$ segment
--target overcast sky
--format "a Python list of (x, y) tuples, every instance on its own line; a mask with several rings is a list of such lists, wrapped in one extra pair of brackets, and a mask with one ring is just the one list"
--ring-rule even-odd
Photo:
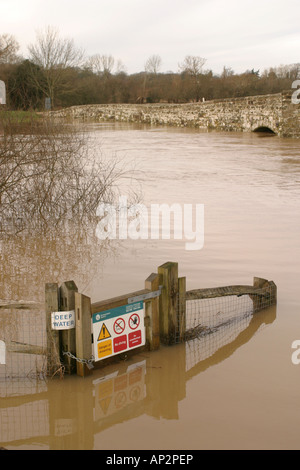
[(87, 55), (99, 54), (111, 54), (116, 59), (122, 60), (128, 73), (144, 71), (144, 65), (148, 57), (154, 54), (160, 55), (162, 60), (161, 72), (172, 71), (177, 72), (179, 64), (187, 54), (206, 58), (205, 68), (219, 74), (224, 66), (231, 67), (237, 74), (251, 68), (262, 71), (268, 67), (300, 62), (300, 0), (141, 0), (0, 0), (0, 33), (13, 34), (21, 45), (22, 55), (27, 56), (27, 46), (35, 41), (37, 30), (42, 30), (49, 25), (57, 27), (62, 37), (73, 38), (76, 45), (84, 49)]

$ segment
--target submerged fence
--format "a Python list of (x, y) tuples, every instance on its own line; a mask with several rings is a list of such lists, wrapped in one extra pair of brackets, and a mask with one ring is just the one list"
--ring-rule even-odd
[[(78, 292), (77, 287), (73, 281), (64, 282), (60, 287), (57, 283), (45, 284), (45, 307), (29, 303), (0, 303), (0, 395), (5, 396), (1, 383), (6, 382), (6, 387), (15, 387), (13, 393), (17, 394), (17, 384), (26, 382), (29, 388), (38, 387), (38, 379), (42, 377), (75, 373), (80, 376), (90, 375), (94, 367), (102, 367), (109, 362), (122, 356), (139, 352), (144, 349), (154, 350), (160, 348), (160, 344), (191, 343), (214, 335), (215, 340), (221, 345), (228, 340), (233, 324), (245, 325), (255, 313), (276, 304), (276, 286), (274, 282), (255, 277), (252, 286), (239, 285), (186, 291), (186, 277), (178, 277), (178, 263), (168, 262), (158, 267), (157, 273), (152, 273), (145, 281), (144, 289), (94, 303), (86, 296)], [(201, 360), (202, 349), (197, 347), (197, 361)]]
[(193, 337), (211, 333), (218, 329), (231, 324), (241, 317), (247, 317), (252, 314), (276, 304), (277, 291), (276, 286), (273, 281), (268, 281), (264, 279), (255, 277), (253, 286), (243, 286), (239, 285), (233, 286), (191, 290), (186, 293), (186, 319), (185, 340)]
[(43, 388), (43, 386), (39, 379), (44, 377), (47, 364), (46, 355), (46, 332), (44, 306), (33, 302), (0, 302), (0, 397), (5, 396), (16, 396), (34, 392)]

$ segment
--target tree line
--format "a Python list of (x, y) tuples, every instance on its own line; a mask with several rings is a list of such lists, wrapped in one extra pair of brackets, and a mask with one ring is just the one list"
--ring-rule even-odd
[(45, 106), (45, 99), (50, 98), (52, 108), (89, 104), (126, 103), (155, 103), (160, 102), (179, 103), (276, 93), (290, 88), (293, 81), (300, 77), (300, 63), (283, 65), (266, 69), (262, 71), (250, 69), (238, 74), (225, 65), (221, 74), (216, 74), (211, 70), (205, 69), (206, 60), (199, 56), (187, 56), (179, 63), (177, 72), (161, 72), (162, 60), (160, 56), (154, 54), (145, 60), (144, 70), (138, 73), (128, 74), (123, 63), (108, 54), (95, 54), (87, 58), (84, 52), (75, 46), (73, 39), (62, 38), (57, 29), (49, 26), (37, 34), (35, 43), (28, 46), (28, 57), (23, 57), (18, 54), (19, 44), (14, 36), (7, 34), (0, 35), (0, 79), (6, 83), (7, 98), (6, 102), (10, 109), (23, 110), (43, 110)]

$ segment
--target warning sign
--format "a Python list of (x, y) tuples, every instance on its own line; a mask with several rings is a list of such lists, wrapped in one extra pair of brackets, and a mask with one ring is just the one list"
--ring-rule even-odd
[(99, 341), (110, 338), (111, 336), (105, 324), (104, 322), (100, 330), (100, 332), (98, 337), (98, 341)]
[(95, 361), (97, 361), (113, 355), (118, 354), (145, 344), (144, 309), (143, 301), (141, 301), (93, 314), (93, 336), (97, 339), (94, 345), (94, 351)]
[(108, 356), (112, 355), (112, 341), (110, 340), (106, 341), (105, 341), (98, 343), (97, 351), (98, 355), (97, 353), (99, 359), (102, 359)]
[(140, 318), (138, 314), (135, 313), (131, 315), (129, 319), (129, 325), (131, 329), (136, 330), (134, 329), (138, 328), (140, 322)]
[(138, 330), (128, 334), (129, 344), (130, 348), (133, 348), (138, 346), (141, 345), (142, 338), (141, 335), (141, 330)]
[(146, 398), (145, 376), (146, 374), (146, 360), (138, 362), (129, 366), (125, 374), (119, 375), (118, 371), (111, 373), (105, 377), (98, 378), (93, 382), (95, 389), (94, 388), (95, 404), (95, 420), (97, 421), (119, 412), (125, 408)]
[(125, 328), (125, 322), (123, 318), (118, 318), (114, 323), (114, 331), (116, 334), (120, 334), (124, 332)]
[(104, 415), (106, 415), (110, 405), (111, 401), (111, 397), (108, 397), (108, 398), (101, 400), (99, 400), (99, 406), (100, 406), (102, 411)]
[(123, 335), (120, 337), (114, 338), (113, 342), (114, 346), (114, 350), (117, 354), (117, 352), (121, 352), (127, 350), (127, 335)]

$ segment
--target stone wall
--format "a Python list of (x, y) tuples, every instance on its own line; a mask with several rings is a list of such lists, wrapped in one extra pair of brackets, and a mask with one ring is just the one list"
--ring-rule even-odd
[(283, 93), (282, 94), (282, 130), (281, 135), (284, 137), (300, 138), (300, 104), (292, 104), (292, 91), (288, 91)]
[(155, 125), (164, 125), (182, 127), (191, 127), (208, 130), (231, 131), (250, 132), (265, 126), (280, 136), (295, 137), (300, 137), (300, 105), (291, 104), (291, 95), (287, 92), (275, 94), (219, 100), (213, 100), (199, 103), (177, 104), (109, 104), (76, 106), (53, 112), (54, 116), (75, 120), (96, 122), (109, 121), (139, 123)]

